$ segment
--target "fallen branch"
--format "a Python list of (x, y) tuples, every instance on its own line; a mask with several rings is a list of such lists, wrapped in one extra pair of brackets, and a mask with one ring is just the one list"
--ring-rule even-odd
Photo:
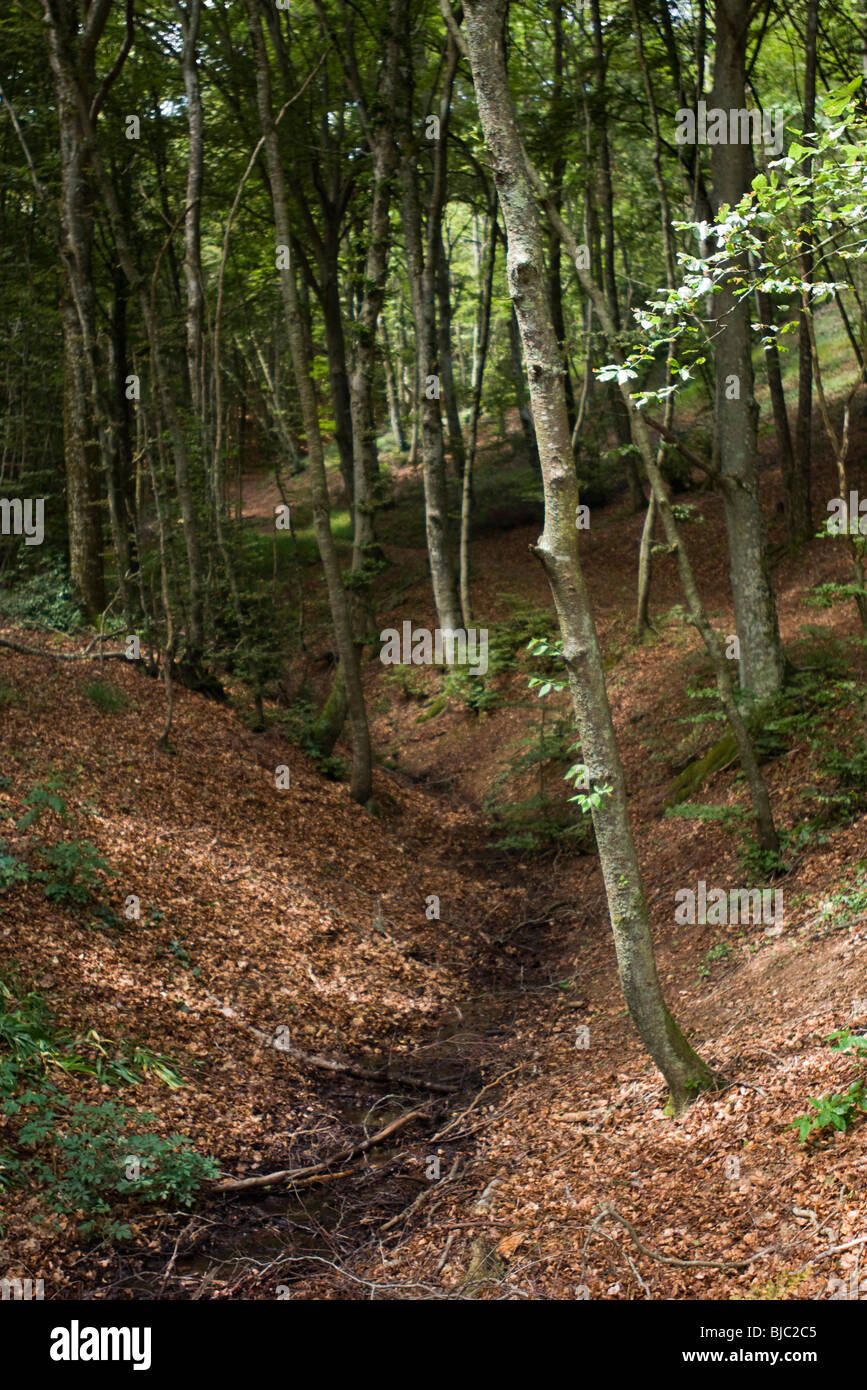
[(308, 1066), (318, 1069), (352, 1076), (360, 1079), (382, 1083), (400, 1084), (438, 1094), (453, 1094), (457, 1088), (448, 1084), (395, 1075), (388, 1071), (378, 1071), (308, 1053), (293, 1047), (284, 1041), (283, 1037), (276, 1039), (242, 1019), (235, 1010), (224, 1004), (207, 991), (203, 991), (206, 998), (219, 1012), (236, 1026), (249, 1033), (264, 1045)]
[(95, 639), (84, 652), (74, 653), (67, 653), (40, 648), (28, 647), (5, 638), (0, 637), (0, 647), (8, 648), (21, 654), (37, 656), (66, 661), (78, 661), (115, 659), (124, 660), (128, 659), (125, 652), (102, 652), (92, 653), (91, 648), (99, 639)]
[(574, 900), (570, 899), (556, 900), (539, 916), (523, 920), (513, 925), (494, 939), (496, 943), (504, 941), (525, 927), (544, 923), (549, 921), (554, 911), (563, 907), (567, 907), (574, 912)]
[(755, 1252), (748, 1258), (733, 1262), (681, 1259), (676, 1257), (666, 1256), (652, 1250), (641, 1241), (630, 1222), (613, 1207), (605, 1206), (597, 1219), (610, 1215), (625, 1228), (639, 1250), (649, 1257), (662, 1263), (679, 1267), (703, 1267), (729, 1271), (747, 1267), (757, 1259), (769, 1254), (778, 1253), (778, 1247), (772, 1246)]
[(483, 1087), (468, 1107), (433, 1136), (434, 1141), (440, 1140), (451, 1130), (470, 1114), (484, 1094), (497, 1086), (507, 1077), (517, 1072), (520, 1068), (516, 1066)]
[(325, 1173), (335, 1164), (343, 1164), (361, 1155), (413, 1120), (427, 1114), (427, 1107), (422, 1107), (409, 1112), (395, 1120), (374, 1135), (345, 1151), (319, 1163), (298, 1169), (280, 1171), (244, 1179), (226, 1180), (212, 1185), (213, 1192), (237, 1191), (306, 1179)]
[(831, 1247), (814, 1255), (805, 1264), (800, 1267), (799, 1271), (810, 1267), (814, 1262), (846, 1251), (854, 1247), (867, 1243), (867, 1235), (842, 1244)]
[(400, 1222), (409, 1218), (431, 1195), (442, 1190), (443, 1186), (453, 1180), (462, 1164), (460, 1155), (455, 1158), (449, 1173), (441, 1183), (431, 1182), (429, 1186), (421, 1191), (409, 1206), (390, 1219), (379, 1228), (381, 1234), (391, 1229)]

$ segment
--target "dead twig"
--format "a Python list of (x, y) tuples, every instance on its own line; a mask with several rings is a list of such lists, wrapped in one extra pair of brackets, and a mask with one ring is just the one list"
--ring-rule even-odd
[(442, 1183), (431, 1183), (429, 1187), (422, 1190), (408, 1207), (387, 1221), (380, 1229), (381, 1234), (391, 1229), (400, 1222), (409, 1218), (432, 1194), (441, 1190), (443, 1186), (453, 1180), (461, 1166), (461, 1158), (457, 1155), (450, 1171)]
[(297, 1183), (297, 1179), (308, 1178), (328, 1172), (333, 1164), (342, 1164), (361, 1155), (413, 1120), (427, 1114), (427, 1107), (420, 1107), (398, 1118), (372, 1136), (349, 1149), (319, 1163), (298, 1169), (278, 1171), (274, 1173), (243, 1179), (226, 1180), (212, 1186), (213, 1191), (237, 1191), (289, 1182)]
[(470, 1114), (484, 1094), (497, 1086), (504, 1080), (518, 1071), (520, 1067), (516, 1066), (483, 1087), (468, 1107), (434, 1135), (432, 1137), (432, 1141), (439, 1141), (451, 1130)]

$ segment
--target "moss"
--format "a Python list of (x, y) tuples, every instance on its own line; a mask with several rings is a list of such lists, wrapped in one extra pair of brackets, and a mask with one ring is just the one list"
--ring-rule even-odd
[(435, 698), (430, 707), (416, 717), (415, 723), (419, 724), (435, 717), (448, 705), (448, 695), (444, 692)]
[(667, 808), (688, 800), (697, 792), (708, 778), (732, 764), (738, 757), (736, 741), (733, 733), (729, 732), (701, 758), (689, 764), (675, 779), (664, 804)]

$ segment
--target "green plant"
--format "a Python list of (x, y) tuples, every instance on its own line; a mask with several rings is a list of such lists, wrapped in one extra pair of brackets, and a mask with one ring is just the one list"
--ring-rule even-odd
[(103, 888), (99, 874), (117, 874), (90, 841), (61, 841), (54, 845), (40, 848), (39, 853), (45, 868), (36, 872), (34, 877), (43, 882), (45, 897), (55, 901), (75, 903), (79, 905), (88, 904)]
[(828, 1036), (826, 1040), (833, 1043), (833, 1050), (843, 1053), (852, 1053), (859, 1059), (867, 1059), (867, 1037), (861, 1034), (853, 1033), (849, 1029), (837, 1030)]
[(129, 701), (125, 691), (107, 682), (96, 679), (86, 684), (83, 688), (84, 695), (103, 712), (112, 713), (120, 712), (128, 707)]
[(71, 633), (83, 626), (84, 616), (75, 599), (67, 563), (58, 556), (42, 563), (39, 569), (20, 579), (13, 588), (0, 591), (0, 610), (19, 625)]
[(808, 1098), (808, 1104), (814, 1108), (814, 1113), (806, 1112), (795, 1119), (788, 1127), (798, 1129), (800, 1142), (805, 1143), (819, 1132), (830, 1127), (843, 1132), (855, 1119), (859, 1111), (867, 1111), (867, 1098), (864, 1079), (858, 1078), (845, 1093), (831, 1094), (818, 1098)]
[(40, 821), (44, 813), (49, 810), (58, 815), (61, 820), (65, 820), (67, 815), (67, 803), (59, 793), (67, 788), (64, 781), (60, 776), (54, 775), (46, 783), (38, 782), (34, 783), (25, 798), (23, 804), (27, 809), (16, 823), (17, 830), (27, 830)]
[(724, 942), (718, 942), (706, 952), (703, 962), (699, 964), (698, 975), (702, 978), (709, 978), (711, 971), (711, 966), (714, 962), (727, 959), (732, 951), (731, 944)]
[(173, 1090), (184, 1084), (172, 1059), (130, 1040), (114, 1042), (92, 1029), (81, 1035), (57, 1024), (55, 1014), (39, 991), (24, 988), (16, 968), (0, 984), (0, 1039), (4, 1054), (0, 1060), (0, 1098), (7, 1123), (17, 1121), (14, 1148), (0, 1152), (0, 1189), (30, 1183), (40, 1189), (53, 1210), (85, 1216), (81, 1234), (127, 1235), (130, 1230), (111, 1218), (112, 1203), (122, 1198), (138, 1203), (164, 1201), (188, 1206), (202, 1181), (217, 1174), (214, 1160), (192, 1151), (188, 1140), (176, 1134), (165, 1139), (147, 1130), (156, 1117), (107, 1100), (98, 1106), (75, 1101), (59, 1090), (52, 1077), (86, 1075), (105, 1085), (136, 1085), (151, 1075)]
[(6, 892), (14, 883), (25, 883), (29, 881), (29, 869), (26, 863), (19, 860), (11, 853), (8, 842), (4, 839), (0, 839), (0, 892)]
[[(82, 1236), (104, 1231), (112, 1209), (112, 1199), (120, 1198), (138, 1203), (165, 1203), (189, 1207), (203, 1182), (219, 1175), (216, 1160), (193, 1149), (189, 1139), (174, 1133), (165, 1138), (142, 1127), (157, 1124), (156, 1116), (108, 1101), (98, 1105), (79, 1103), (68, 1108), (65, 1118), (68, 1127), (58, 1137), (55, 1147), (60, 1171), (53, 1183), (49, 1180), (51, 1203), (58, 1212), (81, 1212), (86, 1219), (79, 1227)], [(129, 1229), (111, 1221), (109, 1231), (117, 1238), (130, 1234)]]
[[(511, 850), (537, 850), (567, 843), (578, 849), (589, 849), (593, 843), (592, 825), (586, 815), (577, 816), (569, 807), (569, 802), (558, 781), (553, 791), (547, 770), (564, 763), (575, 748), (574, 731), (566, 717), (550, 719), (542, 707), (539, 724), (509, 746), (512, 753), (493, 781), (484, 804), (498, 835), (491, 843), (493, 847)], [(527, 796), (517, 798), (504, 794), (517, 783), (537, 783), (538, 790)]]
[[(0, 1096), (11, 1099), (20, 1085), (39, 1087), (50, 1072), (88, 1075), (107, 1085), (138, 1084), (149, 1075), (154, 1075), (171, 1089), (178, 1089), (183, 1083), (173, 1060), (142, 1045), (125, 1040), (115, 1042), (92, 1029), (82, 1035), (57, 1024), (55, 1014), (39, 991), (25, 990), (14, 970), (8, 981), (0, 979), (0, 1038), (6, 1054), (0, 1061)], [(14, 1101), (7, 1113), (13, 1113), (19, 1103)]]

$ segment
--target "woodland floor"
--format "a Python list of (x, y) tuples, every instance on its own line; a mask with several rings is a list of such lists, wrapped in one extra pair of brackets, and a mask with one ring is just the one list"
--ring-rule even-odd
[[(785, 880), (783, 927), (674, 926), (676, 888), (743, 885), (735, 840), (719, 824), (666, 817), (661, 806), (676, 771), (690, 683), (710, 684), (693, 631), (669, 616), (648, 645), (637, 646), (631, 631), (639, 518), (621, 500), (594, 512), (582, 550), (603, 646), (665, 994), (693, 1043), (727, 1082), (674, 1120), (665, 1114), (665, 1086), (641, 1048), (621, 1001), (599, 869), (592, 855), (532, 856), (492, 849), (482, 801), (509, 745), (539, 716), (535, 701), (475, 714), (458, 703), (419, 723), (425, 705), (365, 663), (374, 745), (391, 764), (375, 771), (376, 816), (351, 802), (346, 785), (328, 780), (275, 729), (252, 734), (236, 708), (178, 688), (171, 754), (154, 751), (163, 720), (162, 687), (122, 661), (98, 674), (125, 690), (127, 709), (100, 714), (81, 690), (96, 668), (3, 652), (2, 682), (18, 694), (2, 708), (3, 807), (18, 806), (27, 787), (53, 767), (67, 775), (75, 826), (119, 870), (111, 900), (138, 894), (143, 916), (120, 931), (95, 931), (44, 900), (36, 886), (6, 897), (0, 917), (0, 965), (15, 960), (75, 1029), (133, 1038), (175, 1058), (188, 1084), (174, 1092), (153, 1080), (122, 1096), (216, 1157), (225, 1177), (251, 1176), (331, 1158), (415, 1107), (424, 1111), (383, 1145), (311, 1182), (201, 1198), (190, 1213), (132, 1216), (130, 1241), (86, 1246), (69, 1216), (49, 1227), (34, 1196), (7, 1195), (0, 1268), (45, 1279), (46, 1298), (570, 1298), (636, 1299), (827, 1298), (832, 1278), (849, 1278), (864, 1247), (828, 1254), (867, 1230), (867, 1122), (804, 1147), (789, 1124), (813, 1096), (845, 1089), (860, 1070), (823, 1041), (833, 1029), (861, 1024), (852, 1001), (866, 998), (864, 920), (821, 905), (850, 888), (867, 853), (864, 816), (808, 850)], [(511, 594), (538, 608), (550, 601), (532, 550), (539, 524), (516, 509), (508, 531), (482, 526), (473, 546), (474, 604), (483, 621), (505, 616)], [(774, 571), (784, 643), (797, 665), (816, 647), (808, 622), (830, 641), (855, 636), (853, 606), (812, 611), (802, 601), (810, 585), (848, 572), (843, 545), (816, 540), (796, 560), (782, 554)], [(393, 566), (378, 579), (379, 625), (434, 624), (421, 542), (385, 545)], [(685, 531), (704, 595), (719, 630), (732, 631), (720, 501), (702, 492), (688, 497), (705, 518)], [(456, 1088), (450, 1095), (316, 1071), (261, 1043), (214, 1001), (270, 1036), (283, 1025), (300, 1050)], [(806, 739), (765, 767), (781, 824), (803, 819), (802, 787), (813, 778)], [(328, 643), (320, 582), (308, 573), (305, 650), (286, 678), (328, 688)], [(656, 556), (651, 611), (664, 615), (681, 601), (671, 558)], [(768, 458), (762, 483), (773, 543), (780, 543), (779, 476)], [(743, 785), (733, 768), (710, 781), (701, 799), (744, 803)], [(247, 480), (245, 514), (267, 518), (276, 499), (264, 479)], [(525, 668), (501, 678), (517, 699), (527, 693)], [(836, 495), (831, 472), (817, 474), (816, 499)], [(291, 765), (291, 790), (275, 791), (274, 768)], [(75, 1081), (78, 1097), (100, 1099), (96, 1083)], [(427, 895), (439, 896), (441, 920), (425, 919)], [(511, 465), (492, 447), (481, 471)], [(440, 1180), (426, 1178), (430, 1155), (440, 1158)], [(579, 1026), (589, 1026), (589, 1048), (575, 1048)], [(709, 966), (706, 953), (721, 942), (730, 948)], [(852, 457), (863, 458), (863, 416)], [(864, 725), (858, 700), (849, 734)], [(863, 652), (848, 655), (863, 679)]]

